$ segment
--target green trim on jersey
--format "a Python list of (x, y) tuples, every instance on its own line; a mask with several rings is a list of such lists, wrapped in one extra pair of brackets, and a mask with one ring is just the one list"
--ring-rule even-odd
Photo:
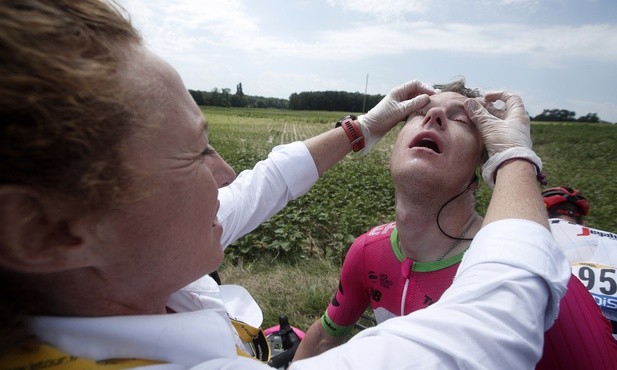
[(354, 326), (353, 325), (347, 326), (342, 326), (338, 325), (331, 320), (328, 316), (327, 311), (322, 315), (321, 320), (322, 326), (327, 333), (332, 336), (337, 337), (341, 337), (347, 335), (351, 330)]
[[(439, 261), (425, 262), (414, 261), (412, 265), (412, 271), (421, 272), (428, 272), (440, 270), (461, 262), (462, 259), (466, 250), (458, 254)], [(391, 246), (396, 257), (402, 263), (405, 258), (399, 246), (398, 237), (398, 229), (395, 227), (392, 231), (390, 238)]]
[[(437, 271), (452, 266), (462, 261), (465, 251), (458, 254), (440, 261), (426, 262), (422, 262), (414, 261), (410, 270), (417, 272), (428, 272)], [(355, 325), (345, 326), (340, 326), (333, 322), (329, 317), (326, 310), (321, 318), (321, 324), (325, 331), (330, 335), (336, 337), (341, 337), (347, 335)], [(393, 252), (400, 263), (402, 263), (405, 258), (399, 246), (398, 239), (398, 230), (395, 226), (392, 230), (390, 237), (390, 241)]]

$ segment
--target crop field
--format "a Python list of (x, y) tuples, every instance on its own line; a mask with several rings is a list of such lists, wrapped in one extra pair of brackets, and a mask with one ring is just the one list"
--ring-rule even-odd
[[(251, 292), (264, 311), (265, 326), (274, 324), (279, 313), (287, 313), (292, 324), (304, 329), (322, 314), (337, 285), (338, 270), (347, 249), (354, 238), (373, 226), (394, 220), (394, 193), (388, 170), (389, 153), (400, 126), (393, 130), (366, 156), (351, 154), (324, 175), (306, 195), (290, 203), (285, 209), (254, 231), (229, 247), (221, 271), (224, 282), (243, 285)], [(550, 186), (566, 185), (580, 189), (590, 202), (590, 214), (586, 219), (589, 226), (610, 231), (617, 232), (617, 125), (581, 123), (532, 123), (532, 135), (535, 149), (544, 162), (544, 169)], [(274, 146), (308, 138), (331, 128), (345, 112), (295, 111), (264, 109), (237, 109), (206, 107), (202, 110), (208, 123), (211, 143), (237, 172), (250, 168), (258, 161), (265, 158)], [(484, 184), (477, 192), (477, 211), (484, 214), (491, 192)]]

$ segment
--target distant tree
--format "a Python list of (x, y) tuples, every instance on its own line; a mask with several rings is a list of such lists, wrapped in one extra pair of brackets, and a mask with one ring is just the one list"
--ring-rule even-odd
[(221, 101), (220, 105), (224, 107), (230, 107), (231, 105), (231, 97), (230, 93), (231, 89), (227, 88), (224, 88), (220, 90), (222, 91), (221, 95)]
[[(188, 90), (191, 95), (198, 105), (220, 106), (227, 107), (246, 107), (248, 104), (248, 96), (244, 95), (241, 82), (236, 87), (236, 93), (231, 96), (231, 89), (225, 88), (220, 89), (215, 87), (211, 91), (207, 92), (196, 90)], [(287, 103), (284, 99), (282, 103), (276, 102), (277, 107), (287, 107)], [(280, 100), (281, 99), (269, 98), (263, 98), (268, 99)]]
[(217, 106), (221, 106), (221, 95), (218, 88), (214, 87), (210, 92), (204, 94), (205, 96), (205, 105)]
[(574, 121), (576, 113), (575, 112), (563, 109), (544, 109), (542, 113), (532, 118), (533, 120), (538, 121)]
[(188, 89), (189, 93), (192, 97), (197, 105), (201, 106), (205, 105), (203, 92), (201, 91), (192, 90)]
[(584, 122), (597, 123), (600, 121), (599, 118), (596, 113), (588, 113), (587, 115), (579, 117), (578, 120), (580, 122)]
[(235, 94), (230, 97), (230, 102), (232, 107), (246, 107), (247, 105), (247, 100), (245, 96), (243, 95)]
[(596, 113), (589, 113), (576, 119), (575, 117), (576, 112), (563, 109), (544, 109), (542, 113), (534, 117), (529, 117), (535, 121), (566, 121), (575, 122), (573, 121), (596, 123), (600, 122), (600, 120)]
[[(314, 110), (337, 111), (361, 112), (364, 100), (364, 95), (357, 92), (353, 93), (341, 91), (316, 91), (312, 92), (292, 93), (289, 98), (289, 109), (298, 110)], [(368, 110), (377, 104), (383, 97), (383, 95), (370, 95), (366, 97), (366, 110)]]

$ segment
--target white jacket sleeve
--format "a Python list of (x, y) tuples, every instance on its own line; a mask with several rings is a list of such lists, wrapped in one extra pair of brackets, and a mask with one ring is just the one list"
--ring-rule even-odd
[(557, 316), (559, 302), (564, 293), (570, 273), (566, 260), (554, 242), (548, 230), (538, 224), (522, 220), (503, 220), (489, 224), (478, 233), (463, 261), (453, 284), (437, 303), (426, 309), (401, 317), (391, 319), (373, 328), (362, 331), (347, 343), (315, 357), (294, 363), (290, 369), (461, 369), (533, 369), (541, 356), (544, 329), (549, 327)]
[[(375, 327), (362, 331), (347, 343), (315, 357), (292, 363), (291, 370), (314, 369), (372, 369), (533, 369), (541, 355), (544, 331), (554, 320), (570, 274), (569, 266), (547, 229), (538, 224), (523, 220), (500, 220), (485, 226), (477, 235), (463, 261), (453, 284), (436, 304), (406, 316), (393, 318)], [(270, 369), (266, 365), (242, 358), (228, 359), (220, 358), (197, 365), (193, 370), (233, 370)]]
[(220, 189), (218, 198), (220, 206), (217, 216), (219, 222), (223, 227), (223, 233), (221, 241), (224, 248), (256, 228), (262, 223), (266, 221), (286, 206), (289, 201), (295, 199), (304, 194), (313, 186), (318, 179), (318, 172), (312, 157), (305, 144), (300, 141), (275, 147), (266, 159), (257, 163), (253, 169), (242, 171), (230, 185)]

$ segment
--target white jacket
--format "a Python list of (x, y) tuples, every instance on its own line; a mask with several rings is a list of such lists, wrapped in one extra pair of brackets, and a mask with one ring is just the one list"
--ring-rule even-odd
[[(564, 293), (571, 269), (546, 228), (532, 222), (519, 220), (503, 220), (489, 224), (478, 233), (464, 259), (454, 283), (434, 305), (406, 316), (394, 318), (376, 327), (363, 331), (347, 343), (315, 357), (293, 363), (291, 369), (459, 369), (533, 369), (541, 354), (544, 329), (550, 327), (558, 313), (558, 303)], [(224, 306), (219, 306), (207, 299), (203, 302), (184, 290), (172, 296), (169, 305), (173, 307), (196, 308), (193, 312), (181, 312), (176, 314), (85, 318), (33, 317), (33, 328), (42, 340), (73, 355), (98, 360), (114, 358), (137, 358), (164, 361), (164, 364), (143, 367), (148, 370), (223, 370), (271, 369), (265, 365), (254, 360), (237, 356), (234, 335)], [(210, 302), (209, 308), (199, 310)]]

